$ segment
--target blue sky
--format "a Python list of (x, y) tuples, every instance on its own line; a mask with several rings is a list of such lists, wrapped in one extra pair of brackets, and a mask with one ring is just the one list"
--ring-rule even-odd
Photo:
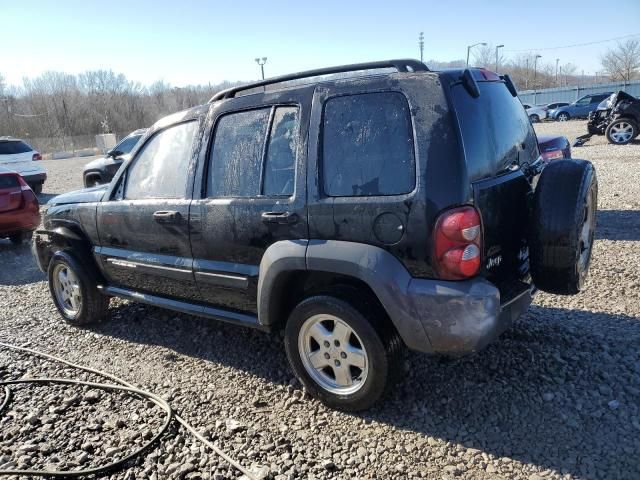
[(505, 56), (518, 55), (511, 50), (538, 49), (543, 61), (573, 63), (590, 75), (600, 69), (599, 57), (613, 42), (589, 46), (548, 50), (543, 49), (640, 33), (640, 0), (616, 0), (616, 14), (611, 16), (605, 3), (585, 0), (519, 2), (497, 1), (409, 1), (397, 0), (356, 2), (327, 0), (317, 1), (241, 0), (220, 2), (199, 0), (146, 0), (112, 1), (70, 0), (0, 0), (0, 14), (3, 20), (0, 32), (0, 71), (10, 84), (20, 84), (23, 76), (34, 76), (48, 69), (76, 73), (91, 69), (112, 69), (146, 85), (160, 79), (177, 86), (228, 80), (251, 80), (259, 77), (259, 68), (253, 58), (267, 56), (266, 76), (325, 66), (389, 58), (418, 57), (417, 36), (421, 30), (425, 35), (425, 59), (450, 60), (465, 57), (467, 45), (478, 42), (505, 44)]

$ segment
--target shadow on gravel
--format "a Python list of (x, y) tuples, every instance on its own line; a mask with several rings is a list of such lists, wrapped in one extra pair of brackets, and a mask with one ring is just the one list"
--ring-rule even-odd
[(44, 205), (45, 204), (51, 199), (59, 195), (59, 194), (46, 193), (42, 193), (37, 195), (40, 205)]
[[(402, 381), (388, 398), (373, 409), (357, 416), (424, 435), (423, 449), (426, 462), (439, 456), (439, 447), (431, 448), (427, 437), (433, 437), (502, 458), (503, 464), (515, 460), (581, 478), (640, 478), (640, 355), (637, 346), (640, 341), (640, 318), (619, 315), (533, 306), (528, 315), (487, 349), (473, 356), (455, 359), (409, 353)], [(181, 354), (245, 371), (274, 383), (287, 384), (293, 376), (288, 366), (281, 337), (192, 317), (129, 302), (112, 308), (113, 320), (95, 327), (94, 332), (141, 344), (159, 345)], [(180, 362), (180, 355), (167, 354), (163, 362)]]
[(640, 240), (640, 211), (634, 210), (598, 210), (597, 216), (596, 238), (601, 239), (631, 241), (636, 241)]
[(45, 276), (38, 268), (32, 255), (30, 248), (30, 243), (23, 243), (20, 245), (14, 245), (8, 240), (0, 239), (0, 285), (6, 285), (13, 286), (24, 285), (45, 280)]

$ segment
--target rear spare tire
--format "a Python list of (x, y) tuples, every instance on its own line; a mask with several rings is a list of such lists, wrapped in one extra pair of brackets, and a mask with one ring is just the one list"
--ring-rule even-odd
[(543, 291), (556, 294), (569, 295), (578, 293), (583, 287), (589, 269), (595, 226), (595, 218), (597, 206), (597, 181), (595, 169), (590, 162), (582, 160), (558, 160), (547, 165), (543, 171), (536, 188), (533, 201), (532, 218), (529, 242), (530, 248), (530, 268), (534, 284)]

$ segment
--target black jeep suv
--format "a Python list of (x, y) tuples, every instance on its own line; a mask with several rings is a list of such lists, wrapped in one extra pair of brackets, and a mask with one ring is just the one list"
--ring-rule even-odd
[(112, 295), (267, 331), (284, 329), (286, 351), (293, 370), (310, 393), (331, 406), (347, 410), (365, 409), (378, 399), (402, 370), (403, 347), (427, 353), (466, 354), (483, 348), (526, 311), (536, 288), (560, 294), (575, 294), (582, 288), (589, 264), (596, 209), (597, 183), (591, 163), (577, 160), (557, 160), (543, 168), (534, 131), (509, 79), (480, 68), (435, 72), (414, 60), (397, 60), (309, 71), (221, 91), (206, 104), (166, 117), (153, 126), (109, 186), (61, 195), (51, 200), (42, 229), (35, 234), (34, 249), (41, 269), (48, 272), (52, 298), (65, 320), (78, 326), (104, 319)]

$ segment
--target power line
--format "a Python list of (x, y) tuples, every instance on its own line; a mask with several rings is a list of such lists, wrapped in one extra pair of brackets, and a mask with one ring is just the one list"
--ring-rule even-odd
[(608, 39), (604, 40), (594, 41), (569, 45), (553, 47), (538, 48), (507, 50), (505, 51), (514, 52), (519, 52), (546, 51), (577, 47), (599, 44), (617, 40), (640, 36), (640, 32), (635, 34), (632, 34)]

